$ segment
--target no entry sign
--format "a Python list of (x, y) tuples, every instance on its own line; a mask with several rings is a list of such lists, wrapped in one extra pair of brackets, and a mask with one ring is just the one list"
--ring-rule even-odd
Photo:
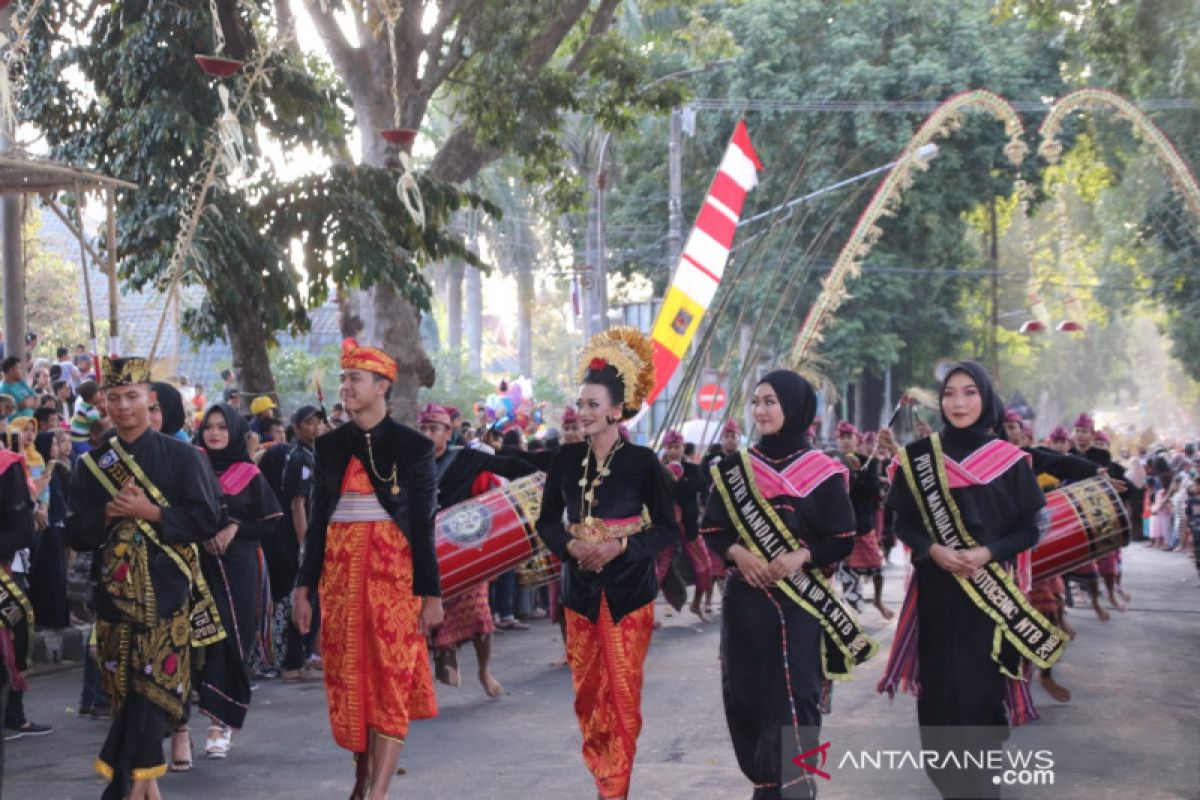
[(727, 394), (723, 388), (717, 383), (709, 383), (700, 387), (698, 394), (698, 403), (701, 410), (707, 412), (721, 411), (727, 403)]

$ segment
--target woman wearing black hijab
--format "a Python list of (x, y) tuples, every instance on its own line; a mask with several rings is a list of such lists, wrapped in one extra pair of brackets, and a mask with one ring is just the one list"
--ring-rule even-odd
[(231, 728), (241, 728), (249, 699), (247, 665), (255, 639), (261, 538), (272, 533), (275, 520), (283, 514), (273, 493), (250, 456), (247, 441), (248, 425), (232, 406), (217, 403), (206, 412), (194, 441), (205, 451), (220, 484), (228, 523), (202, 547), (201, 564), (229, 638), (206, 648), (204, 664), (198, 685), (200, 709), (216, 723), (209, 730), (205, 753), (211, 758), (224, 758), (231, 742)]
[(45, 469), (51, 476), (48, 485), (48, 525), (35, 537), (31, 555), (29, 597), (33, 607), (36, 626), (40, 629), (54, 629), (67, 627), (70, 623), (67, 595), (67, 574), (65, 528), (67, 512), (67, 490), (70, 480), (70, 468), (67, 460), (70, 452), (70, 439), (65, 430), (38, 432), (34, 446), (45, 462)]
[[(942, 383), (941, 400), (942, 429), (940, 444), (949, 493), (975, 546), (957, 550), (934, 542), (902, 466), (894, 476), (886, 507), (895, 514), (895, 534), (912, 550), (913, 575), (880, 691), (910, 690), (918, 695), (917, 710), (924, 748), (936, 750), (1000, 750), (1008, 734), (1009, 710), (1019, 719), (1033, 710), (1020, 708), (1017, 694), (1008, 693), (1002, 663), (1013, 678), (1007, 641), (993, 658), (997, 625), (968, 595), (957, 577), (973, 577), (991, 561), (1004, 565), (1035, 545), (1039, 535), (1039, 515), (1045, 501), (1025, 452), (996, 437), (1003, 424), (1003, 407), (983, 366), (966, 360), (953, 366)], [(989, 772), (978, 770), (926, 770), (943, 797), (996, 797), (998, 791)], [(910, 445), (908, 452), (933, 445), (934, 436)]]
[[(791, 574), (832, 564), (851, 553), (856, 520), (848, 494), (846, 467), (809, 446), (808, 433), (818, 404), (814, 390), (800, 375), (784, 369), (769, 373), (756, 387), (752, 402), (754, 419), (761, 436), (758, 445), (714, 467), (714, 489), (706, 508), (703, 530), (708, 546), (734, 568), (729, 570), (722, 615), (721, 652), (723, 697), (726, 717), (739, 767), (753, 783), (755, 800), (778, 798), (789, 783), (782, 779), (782, 730), (796, 725), (798, 754), (816, 746), (821, 717), (818, 709), (824, 673), (821, 620), (800, 606), (781, 584)], [(721, 477), (728, 461), (746, 464), (744, 473), (799, 546), (767, 561), (746, 537), (747, 527), (732, 519), (730, 499), (739, 482)], [(788, 790), (804, 792), (815, 796), (815, 786), (809, 781), (806, 786)]]

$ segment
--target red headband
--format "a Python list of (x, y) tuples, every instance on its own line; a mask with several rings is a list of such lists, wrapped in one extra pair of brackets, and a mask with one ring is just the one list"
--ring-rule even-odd
[(360, 345), (352, 338), (343, 339), (340, 367), (344, 369), (360, 369), (374, 373), (394, 382), (397, 376), (397, 366), (395, 360), (378, 348)]

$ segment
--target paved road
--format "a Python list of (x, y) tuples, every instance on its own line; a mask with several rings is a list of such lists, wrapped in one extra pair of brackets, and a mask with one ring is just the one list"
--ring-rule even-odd
[[(1134, 596), (1130, 610), (1103, 624), (1081, 609), (1070, 617), (1080, 634), (1055, 674), (1075, 693), (1071, 704), (1054, 704), (1038, 686), (1034, 692), (1044, 719), (1014, 732), (1013, 746), (1055, 750), (1055, 787), (1051, 790), (1010, 790), (1004, 797), (1061, 798), (1137, 797), (1158, 799), (1200, 797), (1200, 700), (1196, 668), (1200, 645), (1200, 585), (1190, 559), (1150, 551), (1136, 544), (1127, 550), (1126, 585)], [(393, 782), (392, 797), (509, 799), (595, 797), (581, 759), (568, 672), (549, 665), (559, 652), (557, 629), (542, 621), (527, 632), (502, 633), (496, 643), (496, 671), (508, 693), (490, 701), (473, 681), (457, 689), (439, 688), (440, 717), (414, 724), (403, 762), (409, 773)], [(697, 625), (690, 616), (663, 616), (668, 609), (658, 606), (664, 628), (657, 633), (648, 660), (644, 707), (645, 722), (633, 778), (633, 796), (644, 798), (746, 798), (750, 793), (732, 758), (720, 703), (717, 624)], [(228, 761), (198, 760), (193, 773), (167, 776), (162, 782), (166, 798), (308, 799), (345, 797), (350, 784), (351, 761), (329, 738), (322, 686), (264, 682), (256, 693), (245, 730), (239, 733)], [(105, 724), (73, 716), (82, 673), (76, 670), (34, 679), (27, 701), (30, 718), (56, 726), (54, 735), (8, 743), (4, 797), (55, 800), (98, 797), (102, 785), (90, 766), (103, 738)], [(855, 683), (839, 685), (823, 733), (833, 743), (830, 760), (837, 760), (838, 744), (893, 732), (912, 734), (915, 718), (913, 700), (903, 695), (892, 703), (872, 691), (883, 665), (883, 655), (863, 667)], [(878, 777), (837, 770), (821, 788), (823, 798), (874, 796), (923, 798), (935, 796), (920, 772), (896, 773), (881, 795)], [(895, 626), (868, 608), (863, 621), (887, 650)], [(885, 597), (898, 607), (903, 568), (890, 566)], [(473, 654), (462, 654), (464, 675), (472, 675)]]

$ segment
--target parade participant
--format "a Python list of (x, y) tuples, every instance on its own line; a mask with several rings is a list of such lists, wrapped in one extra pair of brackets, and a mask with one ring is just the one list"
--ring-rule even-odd
[(671, 489), (653, 451), (625, 441), (618, 433), (619, 422), (636, 414), (654, 383), (653, 350), (648, 340), (635, 329), (617, 327), (595, 335), (584, 349), (577, 407), (586, 442), (564, 445), (557, 453), (548, 475), (537, 530), (545, 544), (564, 563), (563, 586), (569, 657), (578, 720), (583, 736), (583, 756), (601, 798), (626, 798), (641, 724), (641, 693), (644, 662), (652, 634), (656, 594), (655, 557), (677, 536)]
[(293, 617), (301, 635), (307, 635), (312, 625), (312, 594), (319, 593), (321, 616), (321, 647), (331, 727), (336, 744), (355, 753), (356, 781), (351, 797), (385, 800), (412, 719), (432, 718), (437, 712), (425, 639), (443, 619), (434, 537), (437, 485), (432, 443), (418, 432), (389, 418), (386, 405), (398, 372), (395, 360), (379, 349), (345, 339), (342, 346), (339, 396), (351, 420), (317, 439), (312, 512), (293, 599)]
[(563, 412), (561, 419), (561, 444), (564, 446), (570, 444), (576, 444), (584, 441), (584, 434), (575, 409), (568, 407)]
[(191, 647), (213, 643), (225, 634), (199, 567), (196, 544), (211, 537), (221, 523), (220, 489), (211, 470), (193, 446), (149, 429), (149, 367), (143, 358), (104, 359), (101, 389), (115, 433), (76, 461), (69, 491), (68, 540), (76, 551), (97, 551), (93, 564), (96, 640), (104, 689), (113, 700), (113, 720), (95, 767), (110, 781), (102, 796), (106, 799), (154, 800), (160, 797), (156, 779), (166, 771), (161, 742), (168, 730), (181, 722), (191, 686)]
[[(1117, 610), (1122, 612), (1126, 610), (1125, 604), (1131, 600), (1130, 594), (1125, 591), (1121, 584), (1123, 566), (1121, 549), (1117, 549), (1097, 559), (1096, 563), (1097, 569), (1104, 583), (1110, 604)], [(1112, 460), (1109, 434), (1103, 431), (1096, 431), (1092, 449), (1096, 455), (1094, 461), (1113, 479), (1124, 502), (1128, 505), (1131, 497), (1136, 491), (1129, 488), (1124, 467)], [(1117, 599), (1117, 594), (1123, 598), (1124, 603)]]
[(269, 575), (274, 611), (271, 631), (275, 661), (264, 665), (269, 671), (277, 668), (285, 681), (302, 681), (315, 677), (315, 671), (306, 667), (307, 653), (304, 640), (292, 620), (291, 590), (295, 583), (303, 540), (311, 513), (311, 507), (315, 441), (321, 430), (321, 411), (314, 405), (305, 405), (294, 411), (291, 420), (295, 438), (292, 444), (270, 449), (259, 464), (284, 512), (277, 522), (273, 534), (263, 539), (262, 545)]
[[(754, 785), (754, 800), (772, 800), (791, 787), (782, 781), (783, 729), (792, 727), (798, 754), (816, 746), (821, 719), (819, 708), (823, 677), (848, 678), (852, 668), (876, 650), (830, 587), (819, 569), (846, 557), (852, 549), (856, 517), (848, 493), (849, 472), (840, 462), (811, 447), (808, 435), (817, 407), (817, 395), (807, 381), (793, 371), (779, 370), (767, 374), (755, 388), (752, 402), (754, 421), (762, 437), (754, 448), (724, 457), (712, 470), (715, 490), (706, 508), (703, 529), (710, 548), (733, 567), (728, 574), (721, 633), (722, 686), (726, 718), (739, 768)], [(821, 606), (851, 622), (849, 636), (832, 636), (833, 625)], [(796, 796), (815, 796), (815, 787), (810, 775), (797, 781)], [(820, 592), (833, 602), (815, 601)]]
[(1049, 449), (1061, 454), (1066, 454), (1070, 452), (1071, 448), (1071, 441), (1069, 432), (1063, 426), (1058, 426), (1053, 429), (1048, 438)]
[(661, 461), (669, 472), (672, 483), (679, 534), (679, 538), (658, 554), (656, 565), (656, 578), (661, 586), (667, 574), (677, 549), (680, 545), (691, 566), (695, 588), (690, 610), (703, 621), (707, 621), (702, 609), (703, 595), (712, 593), (712, 579), (710, 571), (711, 556), (699, 533), (699, 491), (705, 482), (698, 466), (683, 459), (684, 441), (682, 434), (677, 431), (668, 431), (663, 438), (664, 453)]
[[(705, 480), (703, 492), (707, 499), (712, 497), (713, 486), (711, 467), (724, 456), (737, 454), (741, 446), (742, 428), (736, 420), (730, 419), (722, 427), (716, 453), (705, 459), (701, 469)], [(704, 610), (706, 614), (714, 613), (713, 597), (715, 588), (720, 586), (723, 598), (725, 586), (725, 567), (724, 558), (708, 548), (710, 556), (710, 574), (713, 579), (704, 595)]]
[(260, 541), (271, 533), (282, 512), (265, 479), (251, 458), (247, 442), (249, 431), (246, 421), (230, 405), (216, 404), (205, 413), (194, 441), (206, 454), (222, 490), (227, 517), (214, 538), (205, 543), (201, 561), (204, 576), (213, 593), (220, 614), (232, 636), (207, 648), (198, 682), (199, 709), (213, 721), (208, 730), (205, 751), (208, 758), (224, 759), (232, 745), (233, 731), (242, 727), (250, 699), (247, 663), (255, 642)]
[[(419, 430), (432, 442), (438, 479), (438, 510), (443, 510), (500, 485), (496, 476), (514, 480), (537, 471), (533, 466), (519, 459), (489, 454), (473, 449), (449, 446), (453, 428), (452, 417), (445, 408), (429, 403), (419, 416)], [(467, 641), (472, 641), (476, 653), (479, 679), (487, 695), (493, 699), (503, 694), (503, 687), (490, 671), (490, 658), (494, 623), (488, 597), (488, 583), (484, 581), (444, 602), (444, 620), (434, 636), (435, 675), (444, 685), (459, 686), (457, 648)]]
[[(951, 366), (940, 390), (943, 432), (907, 445), (893, 465), (894, 477), (886, 506), (896, 514), (896, 533), (912, 551), (914, 574), (906, 596), (887, 669), (878, 689), (892, 694), (898, 688), (916, 692), (923, 750), (998, 751), (1007, 738), (1010, 712), (1016, 725), (1032, 717), (1027, 693), (1006, 694), (1005, 678), (1022, 682), (1024, 658), (1045, 669), (1061, 656), (1066, 636), (1030, 605), (1003, 566), (1036, 544), (1044, 498), (1025, 452), (994, 435), (1003, 425), (1003, 410), (984, 367), (968, 360)], [(997, 798), (999, 789), (984, 769), (935, 761), (927, 762), (925, 770), (943, 797)]]
[[(28, 667), (34, 629), (33, 609), (28, 598), (9, 573), (8, 567), (17, 552), (34, 545), (34, 504), (21, 455), (0, 442), (0, 720), (4, 717), (5, 707), (11, 689), (22, 693), (26, 687), (22, 674)], [(0, 791), (2, 787), (4, 763), (3, 736), (0, 736)]]
[(842, 594), (857, 610), (858, 580), (862, 577), (871, 577), (874, 589), (874, 605), (885, 620), (893, 619), (894, 613), (883, 604), (883, 570), (885, 559), (880, 544), (878, 511), (881, 503), (880, 482), (883, 464), (871, 451), (861, 453), (863, 439), (854, 425), (842, 420), (836, 428), (838, 448), (844, 455), (857, 457), (858, 467), (850, 471), (849, 492), (856, 520), (853, 548), (845, 563), (845, 570), (853, 577), (852, 594)]
[[(1120, 570), (1120, 551), (1117, 550), (1085, 565), (1068, 576), (1083, 582), (1098, 616), (1103, 621), (1109, 620), (1109, 614), (1100, 605), (1099, 585), (1102, 578), (1105, 585), (1110, 603), (1118, 612), (1124, 612), (1127, 607), (1116, 598), (1117, 586)], [(1070, 453), (1088, 460), (1097, 465), (1121, 485), (1120, 492), (1123, 499), (1126, 492), (1124, 468), (1113, 462), (1110, 451), (1096, 445), (1098, 434), (1095, 429), (1094, 419), (1084, 411), (1077, 418), (1074, 424), (1073, 446)], [(1122, 590), (1121, 594), (1128, 600), (1129, 596)]]
[[(551, 662), (552, 666), (565, 666), (568, 662), (565, 648), (567, 639), (566, 620), (563, 610), (561, 583), (556, 581), (550, 584), (548, 588), (550, 614), (552, 621), (557, 622), (564, 645), (564, 651), (562, 657)], [(561, 443), (560, 447), (572, 444), (576, 444), (586, 441), (575, 409), (571, 407), (566, 407), (563, 412), (561, 418)]]

